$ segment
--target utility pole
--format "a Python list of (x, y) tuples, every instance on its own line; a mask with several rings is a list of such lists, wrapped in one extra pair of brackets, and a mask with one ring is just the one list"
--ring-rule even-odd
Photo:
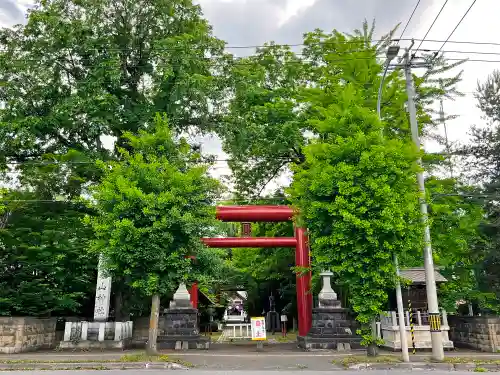
[(406, 331), (404, 311), (401, 286), (400, 280), (400, 274), (397, 255), (394, 253), (394, 262), (396, 269), (396, 295), (397, 305), (399, 320), (399, 326), (401, 346), (403, 361), (406, 362), (410, 362), (408, 348), (408, 344), (407, 340)]
[[(435, 272), (432, 253), (430, 229), (428, 219), (428, 212), (427, 208), (424, 175), (420, 156), (417, 161), (420, 170), (417, 174), (417, 180), (420, 193), (419, 199), (420, 203), (421, 219), (424, 225), (424, 259), (426, 286), (430, 328), (432, 347), (432, 359), (438, 361), (444, 360), (444, 352), (442, 340), (441, 325), (435, 278)], [(404, 57), (404, 69), (406, 81), (406, 88), (408, 99), (408, 109), (411, 128), (412, 140), (420, 151), (421, 146), (419, 137), (415, 103), (414, 101), (415, 93), (411, 71), (412, 63), (410, 54), (411, 45), (406, 51)]]
[[(403, 302), (400, 278), (400, 274), (397, 254), (393, 254), (393, 258), (396, 272), (396, 283), (395, 287), (396, 291), (396, 298), (399, 321), (399, 326), (402, 356), (404, 362), (410, 362), (406, 332)], [(377, 113), (380, 120), (382, 122), (381, 109), (381, 104), (384, 81), (389, 68), (390, 62), (399, 54), (400, 47), (396, 45), (389, 47), (386, 55), (387, 59), (385, 64), (385, 68), (381, 80), (378, 92), (377, 109)], [(384, 134), (383, 128), (381, 130), (381, 138)]]

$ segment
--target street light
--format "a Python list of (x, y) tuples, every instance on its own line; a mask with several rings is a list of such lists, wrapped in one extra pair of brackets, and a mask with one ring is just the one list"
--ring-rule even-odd
[(385, 78), (387, 74), (390, 62), (398, 55), (400, 49), (399, 45), (390, 45), (386, 53), (386, 60), (385, 67), (380, 84), (378, 92), (377, 108), (377, 112), (379, 117), (380, 120), (381, 118), (381, 103), (383, 86), (385, 81)]
[[(409, 362), (408, 345), (406, 335), (406, 328), (404, 320), (404, 311), (400, 279), (400, 275), (397, 255), (394, 253), (394, 263), (396, 271), (396, 296), (399, 321), (399, 326), (401, 346), (402, 354), (404, 362)], [(377, 113), (380, 120), (382, 120), (381, 115), (381, 103), (383, 86), (390, 62), (398, 55), (400, 48), (398, 45), (391, 45), (386, 52), (386, 57), (385, 68), (381, 80), (378, 92), (377, 107)], [(381, 132), (383, 136), (383, 127)]]

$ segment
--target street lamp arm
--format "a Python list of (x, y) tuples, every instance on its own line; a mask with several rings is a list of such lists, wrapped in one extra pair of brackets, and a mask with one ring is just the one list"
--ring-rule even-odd
[(381, 112), (381, 107), (382, 95), (383, 87), (385, 80), (389, 67), (389, 60), (387, 60), (385, 66), (384, 70), (380, 83), (378, 91), (377, 106), (377, 112), (379, 119), (382, 119)]

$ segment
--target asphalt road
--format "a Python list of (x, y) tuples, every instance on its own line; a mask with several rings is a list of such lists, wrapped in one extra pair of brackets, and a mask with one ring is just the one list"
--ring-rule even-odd
[[(173, 375), (184, 371), (180, 370), (111, 370), (107, 371), (97, 370), (51, 371), (42, 370), (44, 371), (16, 371), (15, 374), (30, 375), (95, 375), (99, 374), (106, 375), (122, 375), (130, 373), (131, 374), (150, 375), (164, 375), (166, 374)], [(213, 375), (217, 374), (232, 375), (276, 375), (277, 372), (282, 373), (294, 373), (299, 372), (303, 375), (314, 375), (323, 374), (323, 371), (307, 371), (302, 370), (290, 371), (289, 370), (281, 371), (225, 371), (211, 370), (205, 371), (201, 370), (188, 370), (189, 375)], [(451, 373), (458, 375), (470, 375), (470, 372), (452, 371), (454, 372), (434, 370), (430, 371), (424, 370), (418, 370), (419, 375), (448, 375)], [(410, 371), (396, 370), (369, 370), (364, 372), (373, 375), (399, 374)], [(360, 371), (340, 370), (342, 371), (338, 371), (339, 375), (358, 375)]]

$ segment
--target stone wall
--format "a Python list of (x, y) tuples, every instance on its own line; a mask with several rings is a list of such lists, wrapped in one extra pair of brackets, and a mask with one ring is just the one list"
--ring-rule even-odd
[(7, 353), (7, 354), (33, 351), (43, 349), (52, 349), (56, 347), (56, 318), (44, 319), (40, 319), (29, 317), (0, 317), (0, 353)]
[(500, 317), (466, 316), (449, 316), (450, 333), (451, 339), (457, 347), (480, 350), (487, 352), (497, 352), (500, 348)]

